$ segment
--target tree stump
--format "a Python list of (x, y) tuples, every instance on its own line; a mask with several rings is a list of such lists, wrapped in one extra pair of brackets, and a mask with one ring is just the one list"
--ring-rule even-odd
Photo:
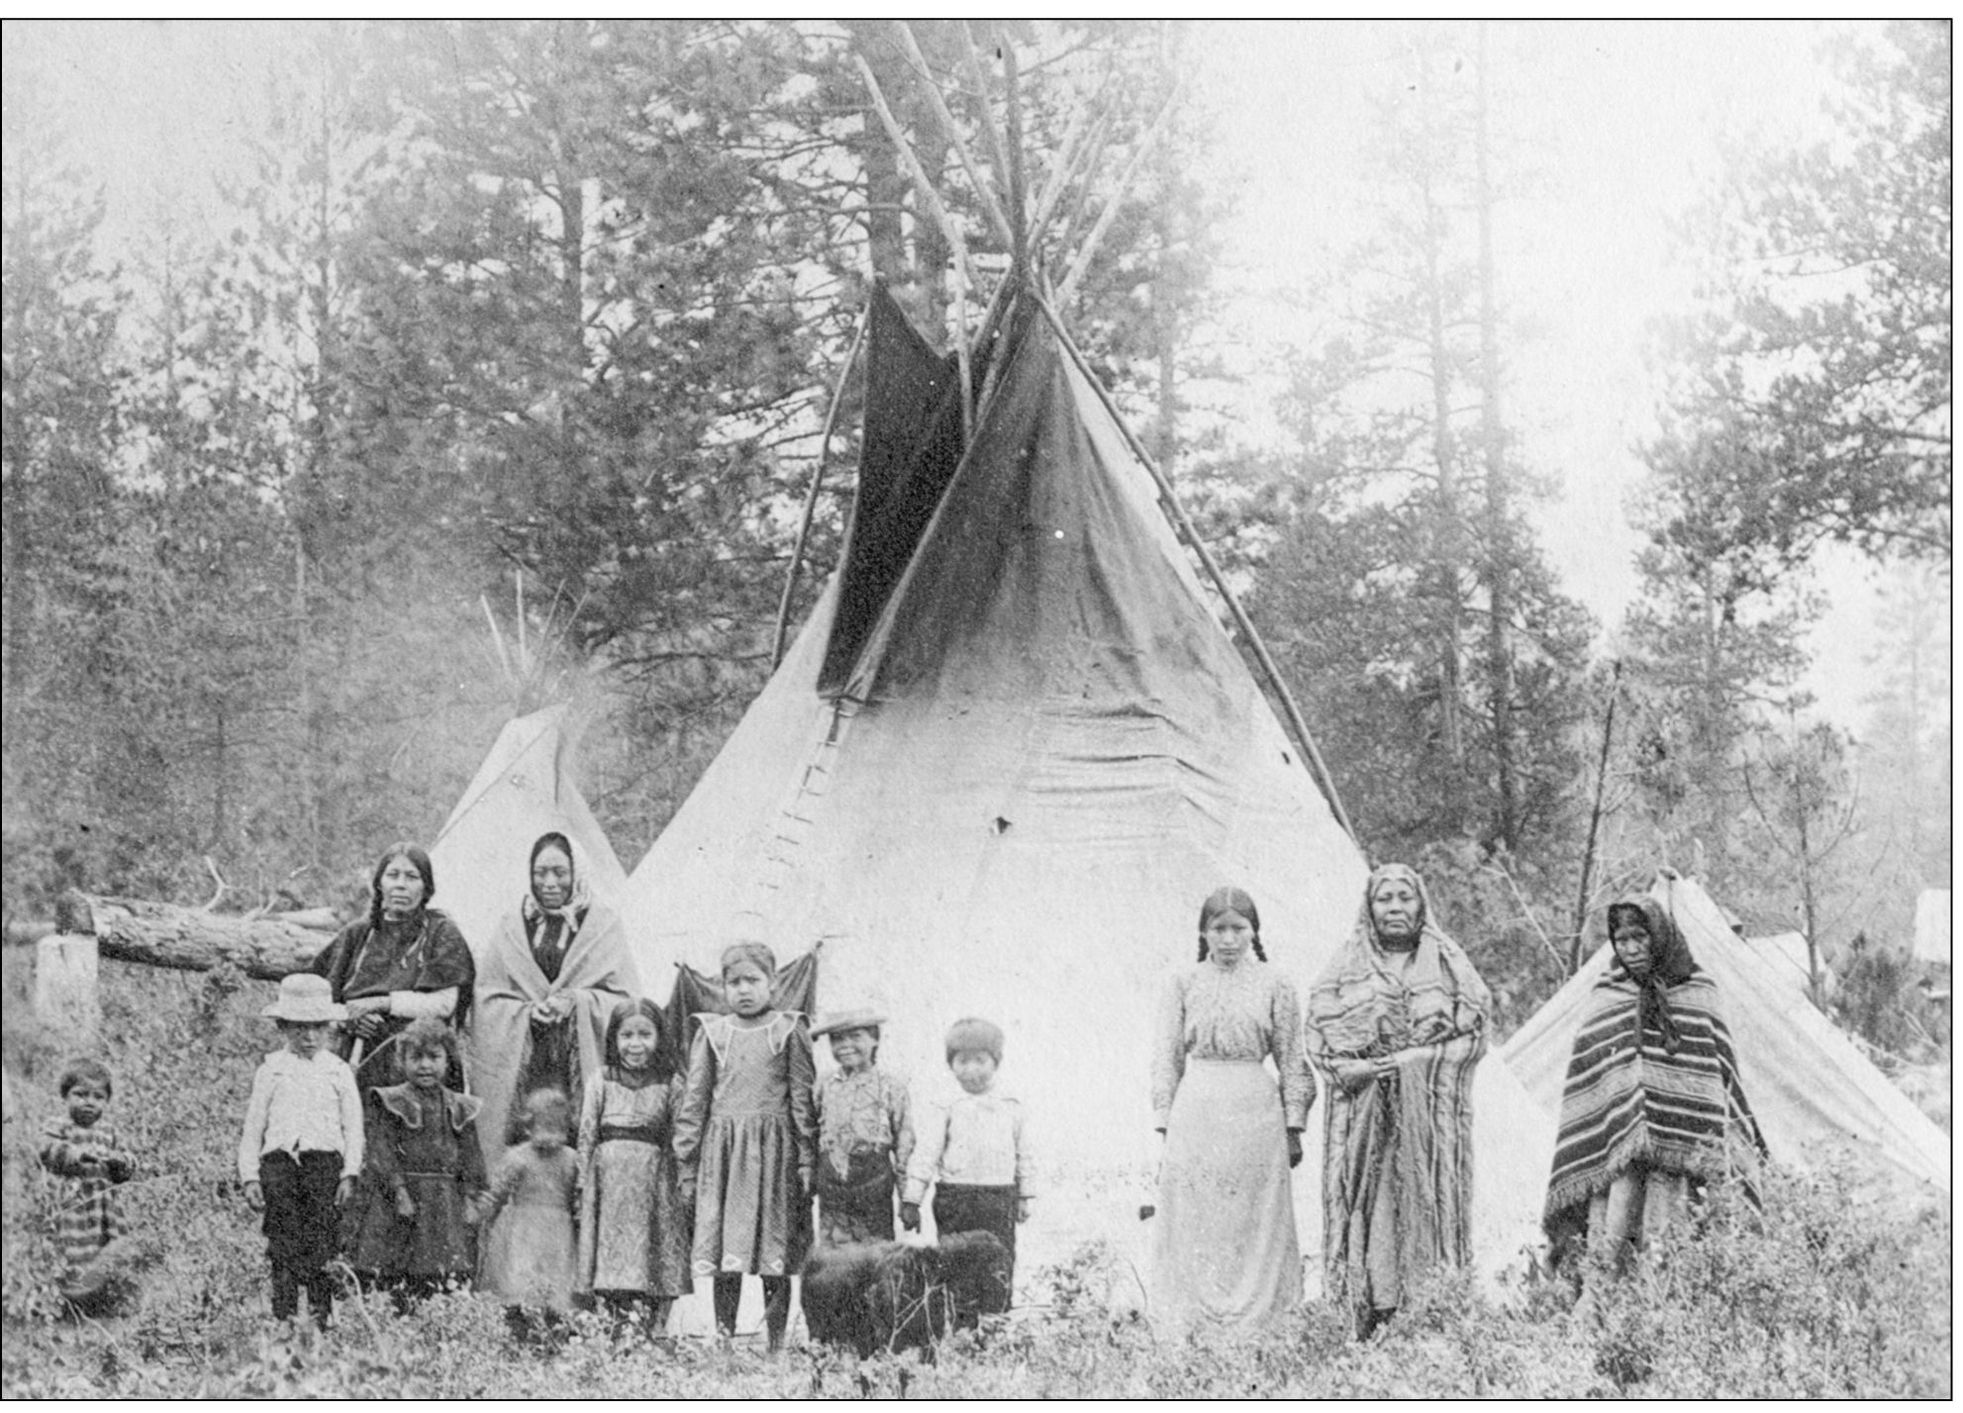
[[(100, 1005), (98, 993), (99, 951), (93, 931), (59, 930), (36, 943), (33, 1003), (36, 1019), (70, 1052), (86, 1052), (94, 1049), (100, 1037)], [(65, 918), (58, 909), (57, 927)]]

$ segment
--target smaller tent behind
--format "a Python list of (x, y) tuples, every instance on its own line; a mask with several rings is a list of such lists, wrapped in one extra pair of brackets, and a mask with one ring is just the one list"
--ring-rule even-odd
[(572, 767), (579, 734), (570, 705), (563, 702), (509, 721), (504, 727), (430, 849), (437, 883), (435, 905), (453, 917), (476, 956), (482, 956), (503, 916), (518, 907), (527, 890), (530, 848), (540, 835), (557, 829), (573, 841), (580, 869), (594, 897), (616, 907), (627, 877), (608, 839), (575, 784)]
[(1951, 965), (1951, 894), (1949, 889), (1926, 889), (1918, 897), (1914, 927), (1914, 956), (1917, 961), (1934, 962), (1946, 966)]
[[(1662, 875), (1652, 890), (1675, 918), (1696, 961), (1719, 988), (1744, 1087), (1773, 1159), (1792, 1168), (1819, 1169), (1839, 1163), (1950, 1191), (1950, 1146), (1948, 1138), (1780, 973), (1785, 963), (1773, 964), (1730, 930), (1720, 909), (1697, 883)], [(1605, 945), (1513, 1036), (1500, 1054), (1534, 1099), (1558, 1116), (1571, 1049), (1592, 989), (1608, 968), (1612, 950)]]

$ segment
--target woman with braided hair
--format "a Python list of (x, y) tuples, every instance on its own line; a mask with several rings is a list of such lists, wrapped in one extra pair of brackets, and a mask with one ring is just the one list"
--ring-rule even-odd
[(1158, 1012), (1152, 1074), (1157, 1127), (1165, 1139), (1152, 1244), (1150, 1308), (1154, 1322), (1171, 1332), (1198, 1325), (1250, 1328), (1292, 1311), (1302, 1300), (1301, 1253), (1293, 1215), (1290, 1169), (1302, 1159), (1301, 1133), (1315, 1096), (1314, 1082), (1302, 1056), (1299, 1004), (1291, 982), (1266, 962), (1256, 904), (1243, 890), (1226, 886), (1209, 895), (1200, 912), (1198, 965), (1174, 973)]
[(1637, 895), (1610, 905), (1607, 923), (1615, 958), (1593, 990), (1574, 1044), (1566, 1081), (1544, 1220), (1558, 1264), (1584, 1242), (1589, 1252), (1619, 1267), (1632, 1252), (1690, 1218), (1692, 1202), (1711, 1179), (1736, 1178), (1748, 1202), (1757, 1203), (1755, 1180), (1764, 1144), (1744, 1093), (1715, 983), (1696, 964), (1667, 906), (1653, 895)]
[(1353, 1307), (1359, 1337), (1366, 1337), (1402, 1304), (1408, 1287), (1435, 1266), (1464, 1267), (1471, 1259), (1473, 1071), (1485, 1051), (1489, 992), (1464, 952), (1437, 924), (1420, 876), (1406, 865), (1389, 864), (1372, 871), (1353, 934), (1310, 992), (1308, 1028), (1309, 1057), (1330, 1079), (1323, 1160), (1325, 1293)]

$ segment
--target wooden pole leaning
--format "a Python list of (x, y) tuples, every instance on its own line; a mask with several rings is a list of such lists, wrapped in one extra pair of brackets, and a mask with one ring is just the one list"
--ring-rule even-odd
[(806, 495), (776, 621), (771, 658), (772, 672), (780, 665), (784, 651), (792, 602), (819, 494), (828, 466), (833, 435), (841, 409), (844, 390), (859, 357), (868, 331), (870, 307), (869, 303), (860, 314), (847, 358), (835, 383), (821, 434), (820, 456)]
[(956, 260), (960, 262), (963, 276), (971, 288), (976, 285), (965, 239), (940, 200), (928, 176), (888, 104), (876, 77), (862, 56), (854, 55), (854, 59), (876, 110), (929, 213), (948, 240)]
[(978, 166), (955, 120), (907, 22), (900, 20), (895, 22), (908, 59), (919, 70), (936, 117), (947, 133), (983, 207), (990, 224), (1005, 250), (1014, 250), (1015, 235), (991, 186), (983, 180)]
[(1168, 98), (1155, 121), (1141, 139), (1109, 200), (1076, 255), (1058, 292), (1057, 304), (1067, 307), (1113, 221), (1143, 162), (1165, 128), (1183, 90), (1183, 81)]
[(1161, 500), (1181, 537), (1195, 551), (1208, 575), (1223, 598), (1236, 625), (1254, 653), (1258, 663), (1281, 704), (1289, 726), (1305, 758), (1305, 763), (1340, 827), (1355, 841), (1356, 833), (1302, 713), (1265, 644), (1174, 493), (1169, 479), (1134, 433), (1069, 334), (1052, 303), (1032, 293), (1059, 340), (1102, 403), (1132, 451), (1153, 478)]

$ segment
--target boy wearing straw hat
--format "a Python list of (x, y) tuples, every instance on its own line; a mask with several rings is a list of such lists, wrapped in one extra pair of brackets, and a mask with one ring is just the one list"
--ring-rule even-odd
[(864, 1007), (821, 1015), (812, 1037), (830, 1036), (832, 1057), (838, 1064), (816, 1087), (820, 1157), (816, 1174), (820, 1244), (839, 1245), (893, 1240), (896, 1187), (905, 1172), (915, 1144), (906, 1085), (875, 1064), (884, 1016)]
[(314, 1322), (327, 1326), (335, 1297), (327, 1265), (336, 1253), (338, 1207), (350, 1198), (363, 1163), (363, 1114), (353, 1069), (325, 1046), (333, 1023), (346, 1019), (346, 1008), (334, 1002), (327, 979), (303, 972), (282, 979), (277, 1000), (263, 1012), (277, 1024), (283, 1048), (267, 1055), (255, 1075), (238, 1154), (238, 1169), (248, 1203), (263, 1214), (272, 1274), (272, 1313), (279, 1320), (296, 1317), (298, 1289), (304, 1285)]

